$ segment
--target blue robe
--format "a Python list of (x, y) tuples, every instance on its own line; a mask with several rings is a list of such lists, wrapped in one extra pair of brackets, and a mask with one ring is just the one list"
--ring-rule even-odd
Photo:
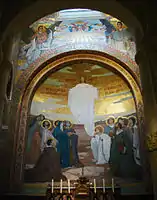
[(65, 168), (70, 167), (70, 148), (69, 137), (65, 132), (60, 129), (60, 125), (61, 123), (60, 121), (53, 131), (53, 136), (57, 139), (58, 143), (57, 148), (57, 152), (61, 153), (60, 154), (60, 163), (62, 168)]
[(114, 129), (114, 127), (106, 126), (104, 131), (105, 133), (105, 134), (109, 135), (110, 131), (114, 132), (115, 127)]

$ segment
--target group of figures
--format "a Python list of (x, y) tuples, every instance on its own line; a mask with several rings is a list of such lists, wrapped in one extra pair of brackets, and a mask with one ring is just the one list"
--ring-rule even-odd
[[(134, 58), (136, 49), (134, 40), (132, 34), (125, 28), (123, 28), (123, 24), (119, 21), (116, 28), (106, 20), (94, 20), (92, 23), (92, 19), (90, 22), (82, 21), (77, 22), (77, 21), (67, 23), (61, 22), (57, 22), (54, 24), (47, 27), (44, 25), (39, 25), (29, 44), (26, 44), (23, 40), (19, 53), (19, 61), (21, 61), (21, 64), (19, 64), (19, 69), (25, 69), (32, 63), (39, 58), (42, 54), (51, 49), (68, 44), (76, 43), (78, 42), (83, 44), (86, 43), (99, 42), (100, 44), (104, 44), (104, 48), (107, 44), (108, 45), (117, 50), (129, 55), (133, 60)], [(27, 62), (22, 62), (23, 59)]]
[[(28, 136), (26, 152), (26, 164), (32, 164), (30, 157), (35, 155), (37, 156), (36, 160), (33, 160), (33, 168), (27, 168), (25, 172), (25, 181), (30, 182), (49, 182), (53, 178), (55, 181), (59, 181), (61, 179), (66, 180), (66, 177), (61, 173), (65, 170), (72, 168), (79, 168), (84, 166), (84, 164), (80, 162), (78, 150), (78, 140), (79, 134), (75, 132), (70, 121), (64, 120), (65, 121), (57, 120), (52, 123), (50, 120), (46, 119), (44, 115), (41, 114), (34, 119), (30, 125), (28, 133)], [(105, 125), (99, 124), (95, 126), (95, 131), (93, 136), (87, 136), (90, 138), (91, 150), (93, 154), (93, 160), (91, 159), (93, 166), (103, 166), (107, 164), (111, 170), (112, 174), (115, 176), (123, 178), (137, 178), (141, 179), (141, 172), (140, 147), (139, 139), (138, 130), (136, 123), (136, 117), (130, 116), (129, 118), (121, 117), (115, 120), (115, 118), (113, 117), (108, 118), (104, 124)], [(38, 135), (40, 143), (36, 144), (33, 143), (33, 138), (37, 136), (34, 135)], [(35, 148), (38, 148), (38, 155), (35, 151)], [(27, 155), (29, 159), (27, 161)]]
[[(34, 155), (36, 153), (33, 148), (34, 144), (32, 143), (34, 134), (38, 134), (40, 138), (40, 144), (36, 145), (39, 152), (35, 162), (33, 159), (34, 167), (26, 170), (26, 181), (38, 181), (42, 182), (49, 181), (53, 178), (58, 181), (62, 178), (65, 179), (61, 173), (61, 169), (72, 167), (81, 167), (82, 165), (79, 160), (78, 151), (77, 152), (78, 142), (78, 136), (75, 131), (72, 127), (71, 121), (61, 121), (57, 120), (52, 124), (50, 120), (46, 119), (44, 115), (40, 114), (42, 115), (37, 116), (31, 124), (29, 130), (28, 134), (27, 147), (26, 151), (27, 155)], [(29, 159), (25, 162), (31, 163), (30, 156), (28, 156)]]
[(136, 119), (134, 116), (128, 117), (130, 118), (120, 117), (116, 121), (114, 117), (110, 117), (107, 121), (105, 128), (101, 125), (97, 125), (95, 129), (95, 133), (91, 140), (91, 147), (93, 154), (94, 160), (98, 165), (100, 164), (104, 164), (109, 163), (113, 175), (121, 177), (132, 177), (137, 178), (139, 174), (141, 168), (140, 153), (140, 148), (138, 130), (136, 123)]

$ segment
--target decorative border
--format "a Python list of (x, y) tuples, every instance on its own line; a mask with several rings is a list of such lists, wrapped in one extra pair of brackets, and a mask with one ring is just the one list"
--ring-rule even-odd
[(49, 60), (42, 65), (35, 68), (37, 69), (28, 74), (28, 76), (23, 77), (23, 83), (21, 88), (17, 88), (18, 98), (14, 98), (18, 104), (17, 109), (17, 117), (15, 131), (14, 153), (12, 166), (11, 173), (11, 186), (17, 190), (22, 185), (23, 181), (23, 174), (24, 170), (23, 170), (25, 151), (25, 145), (27, 125), (27, 119), (30, 108), (31, 102), (36, 89), (44, 78), (45, 78), (50, 74), (68, 64), (87, 61), (89, 62), (96, 63), (102, 66), (109, 68), (110, 70), (118, 72), (121, 77), (126, 81), (131, 90), (133, 94), (136, 106), (137, 111), (137, 115), (141, 115), (138, 112), (138, 106), (142, 101), (142, 97), (140, 87), (138, 81), (132, 74), (124, 63), (119, 64), (116, 59), (112, 60), (110, 56), (103, 53), (96, 52), (90, 51), (74, 51), (68, 55), (68, 53), (62, 54), (59, 56)]

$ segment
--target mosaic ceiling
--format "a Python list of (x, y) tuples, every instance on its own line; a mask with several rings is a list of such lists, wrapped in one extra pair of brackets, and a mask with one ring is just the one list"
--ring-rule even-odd
[(74, 9), (70, 10), (64, 10), (47, 16), (35, 22), (31, 25), (23, 33), (21, 40), (17, 65), (18, 65), (18, 73), (25, 70), (33, 65), (39, 65), (47, 59), (60, 53), (78, 49), (89, 49), (101, 51), (105, 52), (116, 57), (125, 63), (133, 69), (133, 71), (137, 71), (138, 66), (136, 64), (134, 60), (136, 49), (133, 35), (130, 32), (124, 23), (121, 22), (117, 19), (107, 14), (102, 13), (97, 11), (93, 11), (88, 9)]
[(66, 67), (56, 72), (49, 76), (45, 82), (40, 86), (36, 92), (32, 102), (31, 111), (31, 115), (37, 115), (42, 113), (50, 119), (67, 119), (75, 122), (68, 106), (68, 93), (69, 89), (73, 87), (80, 82), (80, 78), (84, 76), (86, 83), (90, 84), (97, 88), (99, 92), (99, 98), (95, 104), (95, 121), (100, 120), (104, 120), (104, 117), (111, 115), (115, 115), (115, 116), (131, 114), (135, 112), (135, 107), (133, 97), (128, 87), (124, 81), (117, 75), (107, 69), (100, 66), (87, 63), (83, 63), (81, 64), (74, 64)]

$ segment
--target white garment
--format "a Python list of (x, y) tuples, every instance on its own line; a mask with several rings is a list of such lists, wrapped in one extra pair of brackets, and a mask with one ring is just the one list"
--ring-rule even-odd
[(108, 135), (103, 133), (104, 134), (98, 135), (97, 135), (91, 139), (91, 147), (93, 154), (95, 160), (97, 161), (96, 164), (104, 164), (109, 162), (110, 154), (111, 143), (111, 139)]
[(69, 90), (68, 101), (68, 105), (70, 109), (78, 124), (84, 124), (86, 130), (88, 135), (92, 136), (94, 132), (94, 102), (98, 97), (98, 93), (97, 88), (96, 88), (91, 85), (83, 83), (79, 84), (78, 84), (73, 88)]
[(49, 28), (49, 32), (47, 40), (45, 42), (38, 44), (36, 40), (36, 39), (35, 37), (32, 41), (31, 39), (31, 44), (26, 54), (26, 56), (28, 64), (30, 64), (36, 60), (36, 59), (40, 57), (41, 53), (45, 52), (45, 51), (50, 49), (51, 48), (51, 44), (53, 39), (52, 34), (52, 32)]
[(47, 144), (48, 139), (57, 140), (53, 137), (52, 133), (53, 132), (48, 130), (48, 129), (43, 128), (42, 131), (41, 146), (40, 144), (41, 153), (43, 151), (45, 147), (48, 147)]
[(133, 129), (133, 145), (134, 159), (136, 163), (136, 164), (141, 165), (140, 158), (140, 148), (139, 139), (138, 130), (137, 126), (134, 126)]

